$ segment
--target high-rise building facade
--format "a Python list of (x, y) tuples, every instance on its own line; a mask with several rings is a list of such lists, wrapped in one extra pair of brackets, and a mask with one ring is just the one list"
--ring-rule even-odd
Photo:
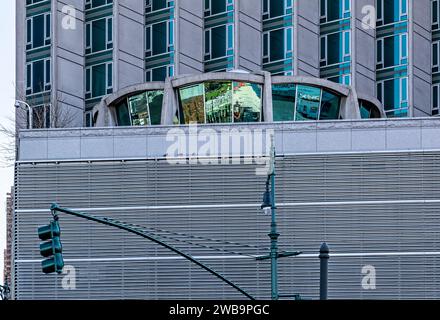
[[(439, 108), (439, 0), (176, 0), (73, 0), (68, 3), (55, 0), (17, 0), (17, 96), (33, 106), (34, 127), (92, 126), (93, 122), (90, 110), (105, 96), (128, 86), (182, 75), (239, 69), (254, 72), (264, 70), (276, 75), (310, 76), (323, 78), (353, 87), (361, 94), (375, 96), (382, 102), (389, 117), (412, 117), (437, 115)], [(59, 115), (68, 113), (69, 117)]]

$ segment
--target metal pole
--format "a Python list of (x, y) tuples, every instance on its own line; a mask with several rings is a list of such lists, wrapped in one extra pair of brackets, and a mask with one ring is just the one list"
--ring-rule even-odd
[(279, 253), (278, 252), (278, 246), (277, 244), (279, 235), (281, 235), (277, 232), (276, 215), (275, 180), (275, 151), (274, 142), (272, 136), (272, 148), (271, 152), (272, 160), (272, 171), (270, 175), (271, 185), (271, 231), (269, 234), (271, 241), (271, 254), (270, 252), (271, 260), (271, 300), (278, 300), (279, 297), (278, 292), (278, 266), (277, 262)]
[(320, 300), (327, 300), (328, 298), (328, 270), (329, 252), (329, 248), (326, 243), (322, 243), (320, 250), (319, 258), (320, 260)]
[(28, 129), (32, 129), (33, 127), (32, 118), (33, 120), (32, 113), (33, 109), (32, 108), (27, 102), (20, 100), (16, 100), (17, 103), (22, 104), (26, 106), (28, 110)]

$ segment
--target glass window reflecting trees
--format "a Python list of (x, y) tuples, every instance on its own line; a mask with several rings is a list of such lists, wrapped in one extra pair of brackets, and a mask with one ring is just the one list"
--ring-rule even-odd
[(116, 112), (117, 126), (136, 126), (159, 125), (161, 124), (161, 117), (163, 98), (163, 90), (151, 90), (125, 98), (117, 104), (115, 110)]
[(320, 120), (336, 120), (340, 118), (340, 111), (341, 97), (331, 91), (312, 86), (305, 85), (285, 84), (276, 84), (272, 86), (273, 97), (273, 118), (275, 122), (284, 121), (297, 121)]
[(262, 87), (258, 84), (242, 82), (218, 81), (212, 81), (179, 89), (180, 107), (179, 105), (180, 124), (187, 124), (194, 122), (203, 124), (205, 123), (260, 122), (262, 118), (262, 103), (261, 99), (262, 93)]

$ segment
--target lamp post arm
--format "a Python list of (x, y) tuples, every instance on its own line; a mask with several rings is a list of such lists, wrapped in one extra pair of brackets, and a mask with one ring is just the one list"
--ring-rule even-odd
[(170, 245), (165, 243), (158, 239), (142, 231), (125, 224), (121, 222), (112, 221), (112, 219), (107, 218), (103, 218), (90, 215), (83, 213), (73, 211), (69, 209), (59, 207), (56, 203), (51, 206), (51, 212), (59, 212), (75, 216), (106, 225), (118, 228), (124, 230), (142, 237), (147, 239), (161, 246), (166, 248), (175, 253), (181, 256), (205, 270), (229, 285), (244, 295), (251, 300), (256, 300), (252, 296), (235, 284), (223, 276), (196, 259), (189, 255)]

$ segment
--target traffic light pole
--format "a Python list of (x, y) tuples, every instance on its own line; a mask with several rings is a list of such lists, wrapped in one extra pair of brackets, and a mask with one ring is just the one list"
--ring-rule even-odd
[(99, 223), (109, 226), (115, 227), (137, 235), (147, 239), (161, 246), (166, 248), (175, 253), (181, 256), (205, 270), (221, 280), (238, 291), (251, 300), (255, 300), (256, 299), (242, 289), (240, 287), (229, 280), (193, 257), (166, 243), (146, 233), (142, 230), (125, 223), (108, 218), (104, 217), (98, 217), (64, 208), (59, 207), (57, 204), (52, 204), (51, 209), (53, 216), (56, 217), (57, 212), (63, 213)]

